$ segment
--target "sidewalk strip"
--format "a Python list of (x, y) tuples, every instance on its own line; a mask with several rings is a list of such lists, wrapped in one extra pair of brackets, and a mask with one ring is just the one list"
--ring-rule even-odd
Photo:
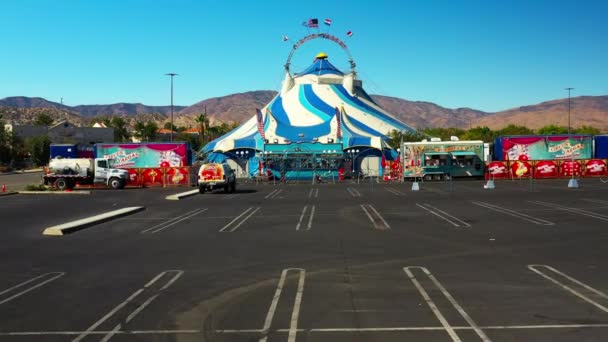
[(97, 224), (105, 222), (141, 211), (145, 209), (145, 207), (142, 206), (138, 207), (129, 207), (112, 211), (102, 214), (78, 220), (59, 225), (46, 228), (43, 232), (43, 235), (60, 236), (74, 232)]

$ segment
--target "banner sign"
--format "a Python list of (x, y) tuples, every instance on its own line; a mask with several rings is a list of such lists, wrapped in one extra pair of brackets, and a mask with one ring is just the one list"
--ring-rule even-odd
[(522, 156), (526, 156), (528, 160), (548, 160), (571, 159), (588, 159), (592, 158), (592, 149), (593, 143), (592, 136), (582, 136), (552, 136), (548, 137), (542, 136), (520, 137), (505, 137), (502, 142), (503, 150), (503, 160), (520, 160)]
[(165, 167), (181, 167), (189, 165), (187, 155), (188, 151), (186, 143), (148, 143), (146, 144), (96, 144), (96, 153), (99, 158), (104, 158), (113, 159), (115, 168), (142, 168)]

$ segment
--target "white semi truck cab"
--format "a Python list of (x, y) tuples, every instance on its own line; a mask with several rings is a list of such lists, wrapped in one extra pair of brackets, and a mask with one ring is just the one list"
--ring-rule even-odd
[(43, 177), (45, 185), (54, 186), (62, 190), (75, 188), (76, 184), (88, 185), (99, 184), (104, 184), (114, 189), (119, 189), (124, 188), (128, 180), (129, 175), (127, 170), (113, 168), (113, 164), (111, 159), (101, 158), (90, 159), (82, 158), (55, 158), (50, 161), (47, 174)]

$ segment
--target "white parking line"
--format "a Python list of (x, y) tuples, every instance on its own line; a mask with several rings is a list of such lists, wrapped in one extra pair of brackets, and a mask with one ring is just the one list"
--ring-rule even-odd
[(161, 224), (145, 230), (140, 233), (144, 234), (149, 233), (154, 234), (164, 230), (176, 224), (185, 220), (193, 217), (208, 210), (206, 207), (202, 209), (198, 209), (185, 214)]
[[(305, 205), (299, 218), (298, 222), (296, 226), (296, 230), (300, 230), (301, 225), (303, 220), (306, 215), (307, 210), (309, 205)], [(312, 226), (312, 223), (315, 211), (315, 207), (316, 206), (312, 205), (308, 221), (307, 228), (306, 230), (310, 230)]]
[(608, 205), (608, 201), (595, 199), (582, 199), (585, 201), (591, 202), (593, 203), (604, 204)]
[[(298, 271), (299, 273), (298, 289), (295, 298), (290, 324), (288, 341), (295, 341), (295, 334), (297, 330), (297, 324), (301, 302), (304, 283), (305, 270), (297, 268), (289, 268), (282, 271), (280, 279), (272, 301), (265, 319), (263, 330), (251, 330), (248, 332), (261, 332), (264, 336), (258, 340), (261, 342), (266, 342), (275, 312), (283, 290), (288, 272), (293, 271)], [(228, 332), (231, 330), (224, 330), (221, 332)], [(242, 329), (237, 331), (242, 332)]]
[(4, 304), (23, 295), (47, 284), (65, 275), (65, 272), (49, 272), (33, 278), (0, 292), (0, 296), (9, 293), (14, 290), (18, 289), (25, 286), (29, 284), (48, 277), (49, 276), (53, 275), (53, 276), (23, 290), (11, 296), (0, 301), (0, 305)]
[(294, 304), (290, 322), (290, 325), (288, 338), (288, 342), (295, 342), (296, 338), (299, 315), (303, 294), (305, 277), (305, 269), (297, 269), (300, 273), (298, 284), (297, 292), (294, 300)]
[(421, 208), (442, 219), (456, 227), (466, 227), (470, 229), (471, 225), (445, 212), (426, 203), (422, 204), (417, 203), (416, 205)]
[(374, 228), (381, 230), (390, 229), (390, 226), (386, 221), (374, 207), (370, 204), (361, 204), (360, 206), (374, 226)]
[(222, 197), (222, 200), (229, 200), (234, 198), (238, 196), (238, 194), (232, 194)]
[[(418, 269), (424, 272), (425, 274), (442, 293), (476, 333), (484, 342), (492, 342), (489, 338), (470, 316), (468, 315), (460, 305), (438, 280), (426, 268), (414, 266), (412, 267), (404, 267), (404, 270), (410, 279), (414, 283), (442, 324), (454, 341), (460, 341), (460, 338), (458, 337), (453, 329), (441, 314), (424, 289), (416, 279), (410, 269)], [(431, 304), (435, 307), (434, 311)]]
[(265, 196), (266, 199), (273, 199), (277, 197), (283, 190), (284, 189), (276, 189), (274, 190)]
[[(184, 272), (180, 270), (168, 270), (160, 273), (142, 287), (136, 291), (124, 301), (118, 305), (74, 339), (71, 342), (79, 342), (110, 318), (116, 313), (132, 301), (164, 276), (170, 274), (175, 273), (175, 275), (168, 281), (165, 284), (158, 292), (141, 305), (132, 313), (128, 317), (132, 318), (140, 312), (164, 290), (174, 283)], [(121, 325), (120, 324), (112, 330), (106, 333), (102, 341), (108, 341), (120, 329)]]
[(174, 221), (182, 219), (184, 217), (197, 212), (202, 209), (197, 209), (190, 211), (161, 223), (154, 226), (146, 229), (140, 232), (140, 233), (144, 234), (162, 227)]
[(439, 310), (424, 288), (421, 285), (410, 270), (410, 267), (404, 267), (404, 271), (420, 293), (429, 307), (438, 319), (445, 330), (452, 339), (454, 341), (462, 341), (447, 321), (443, 315)]
[(346, 189), (352, 197), (361, 197), (361, 194), (357, 189), (348, 187)]
[(318, 188), (311, 188), (308, 195), (308, 198), (318, 198), (319, 190)]
[[(237, 229), (244, 223), (262, 207), (258, 207), (256, 208), (250, 207), (218, 231), (221, 232), (233, 232)], [(245, 215), (245, 217), (237, 224), (231, 228), (230, 227), (238, 220)]]
[(397, 196), (403, 196), (406, 195), (402, 192), (398, 190), (390, 188), (385, 188), (385, 190), (386, 190)]
[(585, 295), (571, 287), (561, 282), (540, 270), (541, 268), (545, 268), (579, 286), (605, 299), (608, 299), (608, 295), (576, 279), (563, 273), (552, 267), (547, 265), (528, 265), (528, 269), (536, 273), (560, 287), (565, 290), (585, 301), (593, 305), (603, 311), (608, 313), (608, 308)]
[(608, 216), (606, 215), (599, 214), (588, 211), (581, 209), (568, 207), (551, 203), (544, 202), (540, 201), (528, 201), (531, 203), (548, 207), (577, 214), (585, 216), (594, 218), (605, 221), (608, 221)]
[(538, 225), (554, 225), (554, 223), (543, 219), (538, 218), (512, 210), (497, 206), (489, 203), (472, 201), (473, 204), (489, 209), (494, 211), (503, 213)]
[[(446, 329), (441, 326), (417, 326), (413, 327), (387, 327), (355, 328), (312, 328), (308, 329), (300, 328), (294, 330), (299, 333), (303, 332), (318, 333), (349, 333), (372, 332), (381, 332), (440, 331)], [(233, 334), (264, 333), (259, 329), (222, 329), (214, 330), (192, 329), (179, 329), (177, 330), (122, 330), (114, 332), (117, 335), (169, 335), (192, 334), (201, 334), (213, 332), (219, 334)], [(517, 330), (580, 329), (589, 329), (608, 328), (608, 324), (603, 324), (584, 324), (526, 325), (480, 326), (479, 328), (483, 330)], [(0, 336), (63, 336), (78, 335), (83, 333), (83, 331), (13, 331), (11, 332), (0, 332)], [(451, 326), (454, 331), (466, 331), (473, 330), (472, 326)], [(88, 335), (106, 335), (112, 331), (106, 331), (98, 330), (89, 332)], [(277, 329), (271, 331), (278, 333), (288, 333), (291, 329)]]

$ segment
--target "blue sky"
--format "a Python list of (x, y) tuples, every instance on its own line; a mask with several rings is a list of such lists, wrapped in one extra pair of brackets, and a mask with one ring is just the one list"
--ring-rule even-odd
[[(208, 98), (254, 90), (278, 90), (284, 75), (283, 67), (294, 41), (309, 33), (301, 23), (309, 18), (331, 18), (333, 22), (329, 32), (345, 40), (357, 65), (358, 74), (368, 92), (418, 101), (430, 101), (449, 108), (469, 107), (486, 111), (496, 111), (568, 96), (565, 87), (574, 87), (573, 95), (608, 95), (608, 1), (486, 1), (330, 1), (264, 1), (178, 0), (168, 1), (102, 0), (3, 0), (0, 4), (0, 36), (3, 40), (0, 55), (0, 98), (20, 95), (41, 97), (70, 105), (139, 102), (151, 105), (164, 105), (170, 102), (168, 72), (175, 72), (175, 104), (189, 105)], [(342, 68), (348, 67), (347, 54), (332, 43), (315, 39), (296, 50), (291, 69), (296, 72), (308, 66), (318, 51), (327, 51), (333, 64)], [(293, 40), (283, 43), (282, 35), (287, 35)], [(355, 34), (350, 38), (345, 35), (350, 29)], [(320, 32), (328, 30), (322, 24)]]

